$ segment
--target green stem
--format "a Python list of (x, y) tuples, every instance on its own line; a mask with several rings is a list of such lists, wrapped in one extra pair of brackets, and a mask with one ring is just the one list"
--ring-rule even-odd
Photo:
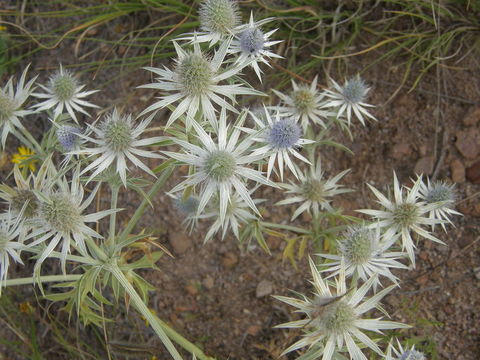
[(11, 279), (5, 281), (5, 286), (13, 286), (31, 284), (35, 283), (39, 280), (43, 283), (49, 282), (70, 281), (75, 281), (81, 278), (82, 275), (76, 275), (70, 274), (72, 275), (55, 275), (41, 276), (38, 278), (31, 277), (27, 278), (23, 278)]
[[(109, 236), (108, 241), (109, 243), (113, 244), (115, 235), (116, 223), (116, 212), (113, 212), (110, 216), (109, 232)], [(119, 189), (119, 187), (114, 185), (115, 186), (111, 186), (111, 209), (115, 209), (117, 208)]]
[(182, 359), (170, 340), (171, 339), (191, 353), (196, 355), (199, 360), (215, 360), (215, 359), (207, 356), (196, 346), (178, 333), (152, 313), (125, 276), (118, 266), (118, 265), (109, 263), (106, 267), (118, 281), (129, 295), (132, 302), (137, 309), (145, 318), (152, 327), (174, 359)]
[(157, 180), (150, 190), (148, 194), (146, 199), (143, 199), (142, 203), (140, 204), (135, 212), (122, 232), (119, 238), (119, 243), (123, 240), (130, 234), (137, 223), (140, 219), (150, 202), (148, 199), (152, 199), (155, 195), (163, 186), (173, 172), (173, 166), (168, 166), (163, 172), (161, 176)]

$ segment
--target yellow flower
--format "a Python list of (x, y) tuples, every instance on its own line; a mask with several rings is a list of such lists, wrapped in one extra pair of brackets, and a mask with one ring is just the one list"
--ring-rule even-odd
[(32, 157), (35, 155), (35, 152), (27, 147), (21, 146), (19, 147), (18, 148), (18, 153), (13, 154), (11, 161), (13, 163), (19, 164), (20, 169), (28, 167), (28, 169), (32, 172), (36, 171), (36, 167), (35, 164), (38, 160)]

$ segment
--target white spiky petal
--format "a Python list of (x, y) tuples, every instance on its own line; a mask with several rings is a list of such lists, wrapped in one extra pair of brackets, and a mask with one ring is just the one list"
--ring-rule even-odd
[[(233, 191), (237, 192), (240, 197), (247, 203), (250, 208), (258, 214), (258, 210), (243, 181), (251, 180), (257, 183), (272, 186), (276, 185), (263, 176), (261, 172), (252, 169), (246, 166), (262, 157), (249, 154), (252, 142), (249, 138), (239, 141), (241, 131), (236, 126), (229, 134), (229, 128), (226, 124), (226, 110), (222, 109), (219, 126), (217, 144), (196, 121), (192, 122), (201, 146), (195, 145), (176, 138), (171, 139), (183, 148), (188, 153), (177, 153), (165, 151), (164, 153), (177, 160), (195, 167), (195, 172), (170, 191), (174, 193), (196, 185), (201, 185), (199, 206), (197, 211), (200, 215), (214, 195), (218, 196), (220, 221), (223, 223), (227, 214), (227, 210)], [(245, 111), (240, 117), (238, 123), (242, 124), (246, 116)]]
[(365, 296), (374, 283), (375, 279), (371, 278), (358, 289), (346, 289), (345, 274), (343, 270), (339, 273), (339, 277), (335, 279), (334, 289), (322, 278), (313, 261), (309, 259), (315, 291), (313, 299), (302, 295), (300, 299), (275, 295), (275, 298), (297, 308), (296, 312), (305, 314), (306, 318), (275, 326), (279, 328), (286, 328), (303, 329), (304, 333), (303, 337), (284, 351), (282, 355), (304, 347), (314, 348), (317, 356), (323, 360), (331, 360), (335, 351), (344, 352), (344, 344), (352, 360), (368, 360), (357, 343), (363, 344), (382, 356), (383, 353), (377, 344), (364, 333), (365, 330), (379, 333), (385, 329), (408, 328), (408, 325), (390, 321), (385, 321), (380, 318), (374, 319), (364, 319), (363, 315), (370, 310), (377, 307), (379, 301), (393, 289), (395, 285), (389, 286), (366, 300)]
[[(415, 266), (415, 245), (411, 235), (411, 230), (422, 237), (444, 245), (443, 242), (431, 234), (431, 232), (423, 228), (424, 225), (431, 226), (441, 223), (441, 220), (433, 219), (426, 217), (427, 214), (438, 206), (438, 204), (427, 204), (423, 201), (421, 201), (419, 192), (422, 182), (422, 178), (420, 175), (410, 190), (399, 185), (398, 179), (394, 171), (393, 199), (391, 200), (386, 197), (379, 191), (368, 183), (368, 185), (377, 198), (377, 202), (384, 207), (384, 210), (361, 209), (356, 211), (372, 216), (377, 220), (380, 227), (385, 228), (384, 236), (387, 238), (400, 234), (402, 245), (402, 250), (406, 250), (414, 268)], [(374, 222), (371, 226), (377, 226)]]
[(0, 296), (2, 288), (5, 284), (10, 263), (10, 257), (17, 263), (24, 265), (20, 257), (20, 251), (24, 246), (19, 238), (21, 233), (20, 224), (21, 217), (17, 217), (15, 221), (9, 216), (6, 218), (0, 218)]
[[(99, 108), (98, 106), (85, 100), (85, 98), (99, 91), (98, 90), (82, 91), (86, 85), (78, 85), (76, 80), (73, 74), (63, 68), (61, 64), (60, 65), (59, 70), (51, 77), (48, 86), (38, 84), (46, 93), (35, 93), (32, 95), (42, 100), (44, 100), (33, 107), (38, 111), (42, 111), (54, 108), (53, 116), (55, 120), (66, 108), (66, 110), (73, 120), (78, 123), (76, 112), (84, 113), (86, 116), (90, 116), (88, 112), (84, 110), (84, 107), (95, 108)], [(65, 89), (58, 89), (58, 82), (65, 82)]]

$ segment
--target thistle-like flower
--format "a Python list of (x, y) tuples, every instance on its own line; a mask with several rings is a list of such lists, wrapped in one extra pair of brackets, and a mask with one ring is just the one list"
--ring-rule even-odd
[(283, 41), (280, 40), (274, 41), (270, 41), (270, 37), (279, 29), (275, 29), (265, 33), (261, 30), (261, 26), (274, 19), (273, 18), (269, 18), (256, 22), (253, 19), (253, 13), (251, 13), (249, 23), (239, 28), (241, 30), (236, 34), (228, 53), (239, 54), (236, 62), (241, 64), (246, 63), (252, 66), (260, 81), (262, 81), (261, 75), (262, 71), (259, 66), (259, 61), (269, 66), (270, 65), (267, 59), (273, 57), (278, 58), (282, 58), (281, 56), (276, 54), (269, 50), (270, 47)]
[(6, 280), (11, 257), (14, 261), (23, 265), (23, 263), (20, 257), (20, 250), (25, 246), (18, 240), (21, 232), (20, 227), (20, 217), (13, 221), (9, 215), (7, 218), (0, 218), (0, 294)]
[(267, 172), (267, 178), (269, 178), (274, 167), (275, 161), (277, 160), (281, 179), (283, 182), (284, 162), (297, 179), (298, 178), (297, 169), (289, 156), (292, 155), (305, 163), (310, 164), (308, 160), (298, 152), (298, 148), (308, 144), (314, 143), (314, 141), (302, 138), (302, 131), (296, 120), (291, 117), (284, 117), (278, 111), (275, 115), (274, 120), (265, 106), (264, 108), (265, 116), (263, 119), (250, 112), (251, 116), (260, 130), (245, 128), (241, 130), (253, 135), (253, 140), (263, 145), (253, 151), (252, 155), (269, 156)]
[(376, 307), (380, 300), (392, 290), (395, 284), (379, 292), (367, 300), (363, 301), (366, 294), (372, 286), (375, 280), (373, 277), (357, 289), (347, 289), (345, 281), (345, 272), (341, 271), (339, 277), (335, 281), (335, 288), (333, 294), (329, 284), (321, 276), (312, 260), (309, 259), (315, 293), (312, 299), (302, 295), (300, 299), (280, 296), (275, 296), (275, 298), (297, 308), (296, 312), (305, 314), (307, 318), (275, 326), (279, 328), (290, 328), (303, 329), (305, 333), (303, 337), (284, 351), (282, 355), (306, 346), (310, 347), (306, 354), (315, 353), (316, 359), (323, 355), (322, 360), (331, 360), (335, 351), (342, 352), (345, 344), (351, 359), (366, 359), (355, 339), (383, 356), (383, 353), (375, 342), (366, 335), (362, 330), (373, 331), (379, 333), (384, 329), (408, 328), (409, 326), (400, 323), (378, 319), (364, 319), (361, 315)]
[[(394, 184), (393, 188), (394, 194), (394, 199), (390, 200), (375, 188), (367, 184), (378, 199), (378, 203), (386, 209), (382, 210), (373, 210), (369, 209), (357, 210), (362, 213), (375, 217), (378, 221), (379, 226), (386, 229), (384, 235), (387, 239), (397, 234), (401, 234), (402, 250), (406, 250), (414, 268), (415, 266), (415, 255), (414, 253), (415, 245), (411, 235), (411, 230), (420, 236), (438, 243), (445, 244), (440, 240), (432, 235), (429, 231), (422, 228), (422, 225), (428, 225), (432, 226), (443, 222), (442, 220), (427, 218), (426, 214), (438, 207), (438, 203), (427, 204), (421, 200), (419, 190), (422, 183), (422, 178), (420, 175), (410, 190), (400, 186), (396, 175), (394, 171)], [(373, 223), (372, 226), (377, 226), (377, 223)], [(404, 190), (406, 190), (406, 196), (404, 196)]]
[(153, 114), (135, 126), (134, 121), (130, 114), (124, 115), (119, 113), (116, 108), (110, 114), (105, 117), (98, 127), (94, 125), (88, 125), (91, 131), (95, 134), (95, 138), (87, 135), (78, 135), (96, 145), (96, 147), (72, 151), (71, 154), (87, 154), (91, 156), (98, 156), (95, 160), (82, 170), (81, 174), (94, 170), (89, 179), (92, 179), (105, 170), (111, 165), (115, 163), (116, 170), (125, 186), (127, 182), (127, 160), (130, 160), (133, 164), (149, 174), (155, 177), (155, 174), (143, 163), (139, 160), (137, 156), (149, 158), (161, 158), (162, 156), (151, 151), (143, 150), (139, 149), (139, 147), (152, 145), (162, 140), (161, 136), (143, 139), (138, 139), (153, 119)]
[(203, 115), (211, 124), (214, 129), (218, 128), (215, 109), (212, 102), (233, 112), (237, 112), (235, 108), (220, 96), (228, 97), (233, 103), (235, 95), (264, 95), (260, 92), (237, 84), (219, 85), (219, 82), (229, 78), (238, 73), (245, 65), (237, 64), (224, 71), (220, 69), (230, 44), (230, 40), (223, 43), (212, 59), (207, 58), (201, 51), (199, 44), (195, 43), (193, 52), (187, 52), (174, 42), (178, 57), (175, 70), (163, 69), (150, 67), (144, 68), (159, 76), (156, 83), (143, 85), (139, 88), (150, 88), (165, 91), (176, 92), (171, 95), (160, 97), (160, 100), (143, 111), (140, 115), (163, 108), (180, 100), (180, 102), (170, 116), (166, 124), (167, 128), (182, 115), (186, 113), (186, 127), (190, 130), (193, 118), (200, 108)]
[[(217, 144), (196, 121), (192, 122), (201, 143), (201, 147), (173, 137), (172, 140), (188, 152), (187, 154), (164, 151), (165, 154), (177, 160), (195, 167), (195, 172), (169, 192), (174, 193), (195, 185), (202, 184), (197, 212), (199, 216), (214, 195), (218, 195), (220, 220), (223, 224), (227, 213), (228, 205), (232, 200), (233, 188), (250, 208), (258, 214), (258, 210), (247, 189), (242, 179), (248, 180), (267, 185), (274, 186), (276, 185), (264, 177), (260, 172), (244, 166), (262, 158), (248, 153), (252, 144), (251, 139), (247, 138), (239, 142), (240, 131), (237, 125), (229, 134), (229, 128), (226, 124), (226, 110), (222, 109), (220, 116)], [(245, 111), (238, 120), (239, 127), (244, 122), (246, 115)]]
[(332, 82), (336, 91), (328, 90), (324, 93), (332, 100), (327, 101), (325, 105), (327, 107), (331, 107), (338, 108), (337, 117), (341, 117), (346, 112), (348, 124), (350, 125), (351, 121), (352, 111), (363, 125), (365, 125), (365, 121), (364, 116), (371, 119), (376, 120), (374, 116), (369, 113), (366, 108), (374, 106), (364, 102), (367, 95), (370, 89), (361, 78), (358, 76), (347, 80), (343, 86), (341, 86), (331, 79)]
[[(208, 231), (203, 242), (205, 243), (212, 239), (214, 235), (221, 231), (221, 235), (222, 241), (230, 230), (238, 240), (240, 236), (239, 230), (242, 225), (256, 219), (255, 215), (251, 213), (249, 206), (238, 193), (234, 193), (231, 198), (227, 206), (226, 215), (224, 221), (221, 221), (220, 212), (220, 208), (217, 200), (214, 204), (214, 208), (212, 212), (205, 214), (205, 218), (213, 217), (215, 220)], [(257, 205), (265, 200), (261, 199), (254, 199), (253, 202)], [(249, 191), (250, 195), (254, 192), (255, 188)]]
[(80, 112), (88, 116), (91, 116), (82, 107), (98, 108), (99, 107), (83, 99), (99, 91), (98, 90), (82, 91), (86, 85), (79, 85), (78, 81), (70, 71), (63, 69), (61, 63), (59, 70), (51, 77), (47, 86), (39, 84), (39, 86), (47, 93), (34, 93), (33, 96), (44, 100), (33, 107), (38, 111), (44, 111), (55, 107), (53, 115), (55, 120), (65, 109), (74, 121), (78, 123), (76, 115), (76, 111)]
[(409, 349), (404, 349), (401, 344), (397, 339), (398, 346), (398, 350), (393, 347), (392, 343), (390, 343), (387, 349), (386, 360), (427, 360), (425, 356), (422, 352), (415, 350), (415, 344)]
[(300, 120), (304, 132), (306, 131), (311, 122), (318, 124), (325, 127), (325, 122), (321, 119), (334, 114), (321, 109), (324, 107), (322, 101), (324, 97), (324, 93), (320, 93), (317, 88), (318, 75), (316, 76), (310, 86), (298, 85), (292, 80), (293, 91), (288, 95), (282, 93), (274, 89), (273, 90), (274, 92), (283, 102), (281, 110), (285, 115), (293, 117), (296, 121)]
[(198, 222), (199, 216), (197, 216), (197, 211), (199, 203), (199, 198), (195, 195), (190, 195), (185, 199), (181, 196), (177, 196), (172, 194), (168, 194), (173, 198), (173, 204), (176, 210), (184, 217), (182, 223), (186, 224), (190, 232), (195, 228)]
[[(438, 181), (431, 183), (429, 178), (426, 185), (422, 181), (419, 189), (420, 197), (427, 204), (436, 204), (439, 206), (429, 211), (429, 218), (433, 219), (444, 220), (452, 225), (449, 215), (463, 215), (452, 208), (456, 199), (455, 186), (454, 184), (450, 185), (445, 182)], [(441, 223), (442, 228), (446, 231), (445, 223)]]
[(63, 150), (68, 152), (75, 150), (78, 146), (81, 140), (80, 135), (83, 131), (78, 127), (73, 126), (65, 124), (59, 126), (56, 131), (57, 138), (59, 143), (63, 149)]
[(222, 40), (225, 40), (233, 35), (238, 31), (237, 28), (240, 22), (240, 18), (237, 0), (204, 0), (200, 6), (199, 14), (200, 26), (201, 32), (184, 34), (176, 40), (188, 40), (195, 43), (210, 42), (210, 47)]
[(23, 127), (19, 119), (35, 111), (25, 109), (24, 104), (33, 91), (32, 87), (37, 77), (37, 75), (25, 84), (26, 76), (29, 66), (26, 67), (17, 83), (16, 90), (14, 90), (13, 81), (13, 77), (11, 77), (3, 88), (0, 88), (0, 116), (1, 138), (1, 142), (2, 148), (4, 148), (8, 134), (16, 128), (22, 129)]
[(86, 215), (82, 214), (90, 204), (96, 195), (99, 186), (97, 185), (86, 200), (84, 200), (84, 189), (80, 182), (79, 172), (77, 168), (74, 174), (72, 180), (70, 181), (63, 177), (54, 182), (51, 182), (42, 193), (38, 192), (35, 193), (38, 199), (36, 215), (32, 220), (34, 224), (32, 232), (26, 238), (34, 240), (27, 246), (32, 247), (48, 241), (48, 245), (43, 250), (35, 265), (35, 269), (39, 269), (44, 260), (48, 257), (60, 242), (62, 242), (61, 256), (60, 258), (63, 272), (65, 273), (66, 256), (70, 252), (70, 248), (73, 238), (75, 248), (82, 253), (86, 254), (85, 237), (93, 237), (100, 238), (102, 236), (85, 224), (88, 223), (96, 222), (102, 218), (119, 210), (116, 209), (109, 209)]
[(402, 258), (405, 254), (401, 252), (386, 252), (396, 240), (396, 236), (389, 239), (382, 239), (380, 227), (373, 228), (369, 228), (362, 225), (357, 225), (349, 228), (340, 239), (337, 246), (338, 255), (328, 254), (317, 254), (320, 256), (334, 261), (327, 263), (321, 265), (327, 267), (319, 272), (332, 272), (331, 276), (337, 276), (340, 272), (343, 264), (345, 267), (345, 272), (346, 276), (355, 276), (361, 278), (365, 283), (370, 278), (374, 277), (376, 279), (374, 283), (374, 291), (380, 283), (379, 276), (385, 276), (396, 284), (398, 279), (390, 270), (390, 268), (400, 268), (405, 269), (408, 267), (397, 261), (397, 259)]
[(290, 194), (288, 198), (277, 202), (276, 205), (286, 205), (301, 202), (303, 202), (295, 211), (292, 216), (292, 221), (305, 211), (312, 213), (316, 218), (323, 209), (331, 212), (334, 210), (330, 204), (333, 196), (353, 191), (336, 183), (350, 171), (346, 170), (329, 179), (325, 180), (323, 177), (324, 174), (321, 168), (321, 162), (319, 157), (316, 163), (311, 165), (308, 174), (304, 174), (302, 171), (298, 170), (298, 183), (283, 184), (282, 186), (287, 189), (287, 194)]

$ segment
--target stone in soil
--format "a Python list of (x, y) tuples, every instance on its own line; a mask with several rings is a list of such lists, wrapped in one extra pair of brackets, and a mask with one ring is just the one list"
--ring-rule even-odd
[(270, 295), (273, 291), (273, 284), (271, 281), (265, 280), (263, 280), (259, 282), (256, 288), (256, 297), (259, 298), (264, 297)]
[(465, 158), (470, 159), (475, 159), (479, 155), (480, 151), (480, 132), (478, 128), (470, 128), (465, 130), (461, 130), (456, 133), (456, 140), (455, 145), (458, 150)]
[(480, 120), (480, 107), (473, 107), (475, 108), (471, 108), (470, 110), (463, 119), (463, 124), (469, 126), (473, 126), (477, 124)]
[(184, 254), (193, 245), (190, 237), (182, 231), (177, 231), (175, 232), (170, 234), (169, 238), (168, 239), (175, 253), (179, 255)]
[(453, 182), (458, 183), (464, 183), (465, 181), (465, 168), (463, 164), (460, 160), (456, 159), (455, 159), (451, 162), (450, 166), (451, 170), (451, 177)]
[(421, 158), (417, 161), (417, 162), (415, 166), (414, 173), (420, 175), (420, 174), (427, 175), (431, 175), (433, 171), (434, 165), (434, 158), (431, 156), (426, 156)]

